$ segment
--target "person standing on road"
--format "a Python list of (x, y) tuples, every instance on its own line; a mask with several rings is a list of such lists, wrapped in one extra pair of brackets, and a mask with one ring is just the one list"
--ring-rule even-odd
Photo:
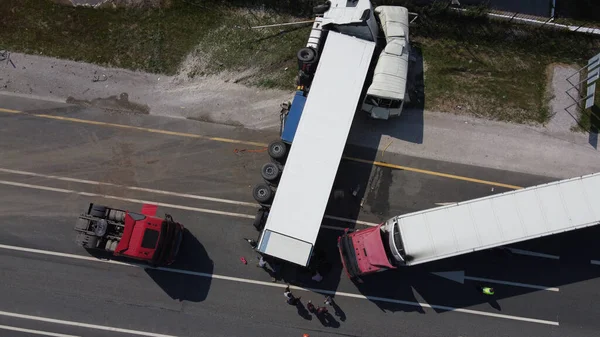
[(264, 269), (266, 269), (266, 267), (267, 263), (262, 255), (261, 255), (257, 265), (257, 267)]
[(331, 306), (332, 304), (332, 300), (331, 296), (326, 296), (324, 303), (326, 305), (327, 305)]
[(491, 287), (479, 286), (478, 287), (479, 290), (482, 294), (490, 296), (494, 295), (494, 288)]
[(286, 289), (285, 287), (284, 296), (286, 297), (286, 301), (287, 303), (292, 305), (296, 305), (300, 299), (300, 297), (296, 297), (291, 293), (289, 285), (287, 285)]
[(258, 244), (257, 240), (246, 238), (243, 239), (248, 242), (254, 250), (255, 248), (256, 250), (256, 248)]
[(321, 316), (327, 313), (328, 313), (328, 309), (325, 307), (318, 306), (316, 310), (316, 312), (317, 316)]
[(315, 313), (316, 309), (314, 305), (313, 306), (312, 301), (309, 300), (307, 304), (307, 310), (311, 313)]

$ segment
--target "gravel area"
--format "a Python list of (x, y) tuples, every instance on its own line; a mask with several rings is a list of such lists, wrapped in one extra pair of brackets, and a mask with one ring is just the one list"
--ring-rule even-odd
[[(182, 67), (182, 75), (174, 76), (167, 76), (103, 67), (85, 63), (62, 60), (40, 56), (11, 53), (10, 58), (11, 63), (0, 62), (0, 90), (43, 97), (80, 104), (131, 111), (128, 107), (143, 107), (133, 111), (179, 118), (185, 118), (258, 129), (279, 128), (279, 106), (282, 102), (291, 100), (294, 93), (278, 90), (261, 90), (234, 83), (249, 74), (243, 73), (226, 73), (216, 76), (189, 79), (186, 74), (186, 63)], [(120, 104), (123, 92), (128, 98), (127, 104)]]
[[(559, 65), (555, 65), (552, 70), (551, 93), (552, 97), (550, 104), (551, 118), (547, 125), (548, 132), (569, 132), (573, 127), (577, 126), (578, 115), (577, 108), (573, 99), (567, 94), (567, 90), (573, 97), (577, 97), (577, 90), (568, 82), (575, 83), (579, 83), (579, 74), (576, 75), (578, 68), (574, 66)], [(567, 81), (570, 76), (572, 77)]]

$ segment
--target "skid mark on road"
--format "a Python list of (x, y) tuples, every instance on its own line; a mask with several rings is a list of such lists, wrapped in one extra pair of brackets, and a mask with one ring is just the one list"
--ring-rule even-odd
[[(555, 326), (559, 326), (559, 322), (518, 316), (480, 311), (425, 303), (409, 301), (344, 292), (339, 292), (322, 289), (312, 288), (306, 288), (295, 286), (290, 286), (291, 289), (303, 291), (309, 291), (342, 297), (381, 302), (448, 311), (512, 320)], [(142, 268), (154, 269), (169, 272), (234, 282), (278, 288), (284, 288), (288, 285), (269, 282), (255, 280), (222, 275), (198, 272), (180, 269), (160, 267), (156, 268), (151, 268), (145, 265), (98, 259), (90, 256), (86, 256), (50, 251), (0, 244), (0, 249), (31, 253), (52, 256), (97, 262), (121, 265)], [(4, 313), (0, 311), (0, 314)]]
[[(19, 114), (24, 114), (41, 118), (64, 121), (75, 123), (94, 125), (108, 127), (133, 130), (158, 134), (200, 139), (228, 143), (249, 145), (263, 148), (269, 145), (265, 143), (241, 140), (219, 137), (214, 137), (195, 134), (134, 126), (130, 125), (104, 122), (54, 115), (29, 113), (22, 111), (0, 108), (0, 112)], [(512, 189), (521, 189), (522, 187), (514, 185), (462, 176), (410, 167), (352, 157), (343, 157), (342, 159), (381, 167), (385, 167), (400, 170), (441, 177), (451, 179)]]

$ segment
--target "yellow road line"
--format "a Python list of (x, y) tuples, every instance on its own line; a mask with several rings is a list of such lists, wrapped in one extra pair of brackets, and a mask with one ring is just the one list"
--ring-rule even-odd
[[(269, 145), (265, 143), (239, 140), (226, 138), (205, 136), (196, 134), (170, 131), (120, 124), (111, 123), (81, 119), (68, 117), (43, 114), (29, 114), (22, 111), (0, 108), (0, 112), (20, 114), (26, 114), (42, 118), (58, 120), (84, 124), (95, 125), (134, 130), (167, 135), (200, 139), (236, 144), (241, 144), (259, 147), (265, 147)], [(522, 187), (518, 186), (483, 180), (461, 176), (426, 170), (387, 163), (350, 157), (343, 157), (343, 159), (377, 166), (414, 172), (423, 174), (476, 183), (512, 189), (521, 189)]]
[(511, 189), (522, 189), (522, 187), (514, 185), (506, 184), (490, 181), (478, 179), (462, 176), (421, 169), (386, 163), (382, 162), (350, 157), (343, 157), (343, 159), (369, 164), (377, 166), (383, 167), (414, 172), (429, 175), (437, 176), (452, 179), (465, 181), (482, 184), (506, 188)]
[(111, 123), (95, 121), (59, 116), (40, 114), (31, 114), (34, 116), (43, 118), (59, 120), (72, 122), (86, 124), (96, 125), (141, 131), (160, 134), (184, 137), (201, 139), (222, 142), (238, 144), (242, 144), (261, 147), (265, 147), (269, 145), (265, 143), (247, 141), (231, 139), (219, 137), (212, 137), (195, 134), (163, 130), (120, 124)]
[(0, 112), (13, 113), (22, 113), (22, 111), (8, 109), (0, 108)]

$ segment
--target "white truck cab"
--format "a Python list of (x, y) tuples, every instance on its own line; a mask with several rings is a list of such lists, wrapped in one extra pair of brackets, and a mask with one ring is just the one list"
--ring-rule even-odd
[(369, 0), (331, 0), (329, 3), (329, 8), (323, 15), (321, 22), (322, 26), (326, 26), (328, 30), (334, 31), (344, 35), (353, 36), (363, 40), (375, 42), (377, 39), (379, 30), (372, 5)]

